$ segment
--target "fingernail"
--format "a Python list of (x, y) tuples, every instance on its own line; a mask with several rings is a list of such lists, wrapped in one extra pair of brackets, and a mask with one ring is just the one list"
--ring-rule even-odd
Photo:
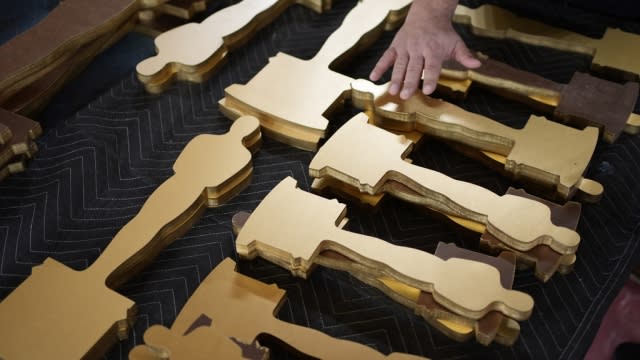
[(399, 89), (399, 88), (398, 84), (395, 84), (395, 83), (391, 85), (389, 89), (389, 93), (392, 95), (396, 95), (398, 93)]
[(411, 91), (409, 89), (405, 89), (401, 92), (400, 97), (404, 100), (408, 99), (411, 95)]
[(433, 91), (434, 90), (432, 85), (424, 85), (423, 88), (423, 93), (427, 95), (431, 94)]

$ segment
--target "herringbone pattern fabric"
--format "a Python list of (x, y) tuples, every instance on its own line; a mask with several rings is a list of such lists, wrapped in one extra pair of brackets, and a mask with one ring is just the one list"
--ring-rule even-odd
[[(319, 15), (296, 4), (242, 47), (231, 54), (219, 73), (203, 84), (177, 84), (161, 95), (147, 95), (133, 72), (136, 58), (152, 54), (151, 40), (132, 35), (96, 61), (78, 81), (57, 98), (46, 114), (46, 133), (38, 140), (39, 152), (27, 171), (0, 183), (0, 299), (4, 298), (30, 274), (31, 268), (50, 256), (73, 268), (82, 270), (94, 261), (118, 230), (137, 213), (153, 190), (172, 174), (171, 166), (186, 143), (199, 133), (225, 133), (231, 123), (219, 113), (217, 103), (230, 83), (246, 83), (278, 50), (302, 58), (311, 58), (329, 34), (337, 28), (355, 0), (336, 0), (332, 11)], [(640, 137), (623, 135), (615, 145), (599, 144), (587, 176), (604, 183), (606, 194), (599, 205), (585, 205), (578, 230), (583, 238), (574, 273), (554, 276), (546, 285), (539, 282), (529, 270), (517, 274), (514, 287), (532, 295), (536, 303), (531, 320), (522, 323), (522, 335), (513, 347), (454, 342), (428, 326), (424, 321), (379, 292), (340, 272), (319, 268), (305, 281), (263, 260), (238, 263), (241, 272), (268, 283), (274, 283), (287, 290), (287, 301), (277, 316), (286, 321), (319, 329), (333, 336), (368, 344), (383, 352), (408, 352), (438, 359), (502, 358), (507, 359), (579, 359), (586, 352), (605, 310), (621, 286), (632, 264), (639, 262), (640, 184)], [(308, 163), (314, 155), (267, 139), (254, 159), (255, 174), (249, 187), (226, 205), (208, 210), (193, 229), (162, 252), (146, 270), (127, 283), (120, 292), (137, 302), (140, 315), (129, 340), (114, 346), (107, 359), (125, 359), (130, 349), (141, 342), (145, 329), (154, 323), (169, 326), (202, 279), (225, 257), (237, 259), (230, 220), (237, 211), (252, 211), (273, 186), (288, 175), (296, 178), (300, 187), (309, 190)], [(350, 230), (379, 237), (394, 243), (433, 252), (439, 240), (475, 249), (476, 243), (401, 201), (389, 200), (375, 214), (349, 208)], [(472, 37), (466, 29), (458, 28), (473, 49), (517, 66), (565, 83), (576, 70), (587, 70), (590, 58), (520, 44)], [(502, 193), (512, 184), (477, 163), (458, 154), (436, 141), (429, 141), (412, 156), (415, 163)], [(456, 102), (471, 111), (481, 113), (515, 127), (522, 126), (532, 110), (480, 90), (473, 90), (466, 100)], [(373, 47), (356, 57), (342, 72), (353, 77), (365, 77), (394, 35), (386, 34)], [(93, 90), (91, 85), (111, 83), (73, 114), (66, 116), (55, 108)], [(124, 76), (107, 79), (100, 75), (116, 61)], [(355, 111), (348, 108), (331, 119), (334, 130)], [(596, 15), (581, 16), (583, 24), (599, 26)], [(281, 349), (274, 348), (273, 358), (293, 358)], [(233, 1), (224, 1), (214, 7), (226, 6)], [(126, 52), (138, 49), (135, 57)]]

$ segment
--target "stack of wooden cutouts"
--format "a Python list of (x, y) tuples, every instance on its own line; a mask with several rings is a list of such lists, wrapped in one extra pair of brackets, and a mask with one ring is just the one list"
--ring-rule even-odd
[(109, 1), (87, 0), (69, 0), (62, 2), (37, 24), (0, 46), (0, 106), (2, 110), (0, 122), (4, 125), (0, 128), (0, 181), (9, 174), (24, 170), (25, 160), (30, 158), (37, 149), (32, 140), (42, 132), (38, 124), (29, 119), (8, 113), (6, 111), (31, 117), (36, 115), (67, 82), (81, 72), (98, 54), (111, 46), (132, 29), (137, 20), (137, 12), (158, 7), (163, 11), (178, 14), (191, 11), (185, 1), (149, 0), (115, 0)]
[(138, 20), (138, 12), (159, 7), (166, 11), (177, 12), (183, 2), (174, 0), (177, 4), (163, 0), (67, 0), (62, 2), (41, 21), (29, 29), (0, 46), (0, 106), (7, 110), (28, 116), (32, 116), (44, 107), (55, 93), (69, 80), (80, 72), (101, 52), (108, 48), (133, 29)]
[(579, 127), (594, 126), (600, 128), (604, 140), (609, 143), (614, 142), (623, 131), (630, 134), (638, 134), (640, 130), (640, 116), (633, 113), (638, 96), (639, 85), (636, 81), (620, 84), (598, 78), (585, 73), (575, 72), (569, 84), (560, 84), (535, 74), (518, 69), (479, 54), (482, 64), (478, 69), (467, 69), (452, 61), (443, 64), (439, 86), (442, 91), (465, 96), (473, 82), (479, 84), (507, 97), (519, 100), (551, 113), (556, 119)]
[(557, 49), (563, 51), (585, 54), (593, 57), (591, 66), (593, 70), (613, 76), (630, 80), (638, 80), (640, 75), (640, 64), (637, 60), (640, 56), (640, 35), (626, 32), (619, 29), (607, 28), (602, 38), (592, 38), (563, 29), (554, 27), (540, 22), (525, 18), (493, 5), (483, 5), (475, 9), (459, 5), (456, 9), (453, 22), (470, 25), (471, 29), (476, 35), (502, 39), (510, 39), (536, 46), (542, 46)]
[(247, 186), (252, 174), (251, 152), (256, 151), (261, 142), (258, 120), (252, 117), (239, 118), (226, 135), (199, 135), (189, 142), (174, 164), (175, 174), (159, 186), (149, 197), (137, 215), (120, 230), (104, 251), (90, 267), (82, 271), (76, 271), (51, 258), (47, 258), (42, 265), (34, 267), (30, 276), (0, 303), (0, 359), (40, 359), (44, 358), (65, 359), (98, 358), (116, 341), (127, 337), (129, 328), (135, 316), (135, 303), (114, 291), (124, 282), (152, 260), (157, 253), (189, 229), (206, 208), (221, 205)]
[(412, 248), (394, 245), (384, 240), (344, 230), (346, 205), (297, 189), (295, 179), (286, 178), (271, 191), (242, 225), (236, 240), (236, 251), (241, 258), (250, 259), (260, 256), (290, 271), (293, 275), (306, 278), (316, 264), (346, 271), (365, 282), (377, 287), (399, 302), (411, 307), (423, 317), (457, 339), (465, 340), (474, 335), (481, 342), (487, 344), (494, 340), (506, 344), (513, 344), (519, 333), (519, 326), (516, 320), (525, 320), (530, 316), (534, 301), (529, 295), (511, 289), (515, 265), (513, 255), (508, 261), (444, 245), (436, 255)]
[(285, 301), (285, 291), (274, 285), (269, 285), (235, 272), (235, 262), (228, 257), (220, 263), (200, 284), (178, 315), (170, 329), (157, 325), (148, 329), (144, 336), (145, 344), (134, 348), (129, 355), (131, 360), (164, 359), (188, 360), (203, 359), (265, 359), (268, 355), (268, 349), (262, 346), (264, 338), (277, 340), (297, 355), (307, 358), (322, 359), (353, 359), (361, 357), (368, 359), (378, 359), (417, 360), (423, 357), (400, 353), (392, 353), (386, 356), (365, 345), (350, 341), (333, 338), (319, 331), (281, 321), (274, 316)]
[(136, 68), (138, 78), (149, 92), (158, 93), (167, 88), (175, 79), (194, 82), (203, 82), (209, 78), (226, 57), (229, 51), (243, 44), (259, 30), (278, 17), (286, 8), (295, 3), (301, 4), (319, 12), (329, 9), (332, 0), (243, 0), (235, 4), (215, 12), (200, 23), (191, 22), (162, 33), (156, 37), (155, 43), (158, 54), (139, 63)]
[[(221, 111), (230, 119), (249, 114), (259, 118), (265, 134), (283, 142), (302, 149), (311, 150), (317, 149), (319, 140), (325, 137), (328, 123), (327, 116), (348, 98), (350, 86), (353, 79), (330, 69), (342, 63), (357, 51), (361, 50), (376, 40), (383, 30), (396, 28), (403, 20), (412, 0), (362, 0), (349, 12), (338, 29), (331, 34), (317, 54), (311, 60), (301, 60), (284, 53), (279, 53), (270, 59), (268, 64), (245, 85), (233, 84), (225, 89), (225, 98), (220, 101)], [(305, 79), (304, 86), (300, 86), (300, 79)]]
[(0, 108), (0, 182), (11, 174), (24, 171), (27, 159), (31, 159), (38, 149), (34, 139), (40, 135), (42, 131), (39, 123), (32, 120)]
[(181, 26), (191, 21), (194, 16), (207, 10), (207, 4), (208, 0), (170, 0), (153, 7), (140, 9), (138, 12), (138, 21), (135, 27), (135, 30), (152, 37), (155, 37), (174, 28)]
[(593, 127), (578, 130), (550, 121), (543, 117), (531, 116), (523, 129), (515, 129), (478, 114), (472, 113), (447, 102), (429, 97), (419, 92), (406, 100), (387, 94), (388, 84), (379, 86), (360, 78), (352, 83), (352, 102), (356, 107), (371, 112), (375, 124), (383, 128), (404, 131), (416, 131), (464, 146), (469, 149), (466, 153), (474, 152), (499, 166), (502, 171), (512, 178), (525, 182), (527, 187), (538, 190), (551, 198), (566, 201), (577, 193), (584, 199), (596, 202), (601, 196), (604, 188), (597, 182), (583, 177), (598, 142), (598, 130)]
[[(459, 224), (480, 234), (487, 233), (495, 238), (493, 244), (500, 243), (502, 248), (516, 252), (524, 261), (524, 265), (536, 263), (537, 274), (545, 282), (561, 265), (563, 270), (568, 271), (574, 263), (580, 237), (574, 230), (578, 220), (569, 223), (555, 220), (550, 205), (521, 196), (512, 194), (499, 195), (476, 185), (452, 179), (440, 173), (413, 165), (405, 160), (412, 148), (412, 143), (405, 138), (369, 124), (366, 114), (359, 114), (347, 122), (326, 142), (313, 159), (309, 167), (310, 174), (317, 179), (314, 188), (332, 187), (353, 194), (363, 193), (371, 198), (374, 203), (379, 195), (386, 193), (444, 215)], [(540, 249), (551, 251), (556, 258), (554, 266), (537, 269), (537, 262), (531, 259), (537, 255), (524, 255), (537, 253)]]

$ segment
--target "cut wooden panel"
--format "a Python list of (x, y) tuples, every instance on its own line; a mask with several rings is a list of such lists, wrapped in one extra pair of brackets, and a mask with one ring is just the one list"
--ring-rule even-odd
[[(328, 123), (327, 116), (347, 99), (352, 79), (329, 68), (340, 64), (355, 53), (371, 43), (380, 35), (383, 30), (398, 25), (407, 11), (411, 0), (364, 0), (358, 2), (354, 8), (349, 12), (338, 29), (330, 36), (316, 55), (311, 60), (301, 60), (283, 53), (279, 53), (269, 60), (268, 64), (245, 85), (233, 84), (225, 89), (225, 98), (219, 102), (224, 114), (232, 118), (238, 115), (249, 114), (259, 118), (266, 135), (273, 137), (277, 140), (305, 150), (315, 150), (320, 139), (325, 136)], [(302, 87), (300, 79), (305, 79)]]
[(247, 148), (255, 150), (260, 141), (259, 122), (254, 118), (247, 117), (238, 120), (226, 135), (199, 135), (189, 142), (174, 164), (175, 174), (158, 187), (145, 202), (138, 214), (119, 231), (98, 259), (85, 271), (76, 271), (48, 257), (43, 264), (34, 267), (30, 276), (0, 303), (0, 357), (8, 359), (33, 359), (46, 358), (72, 359), (102, 356), (113, 342), (126, 337), (135, 314), (134, 303), (113, 290), (151, 261), (157, 253), (190, 228), (208, 206), (215, 206), (248, 185), (252, 171), (251, 153)]
[(623, 131), (637, 134), (638, 130), (633, 111), (639, 94), (639, 85), (636, 81), (620, 84), (598, 78), (579, 72), (575, 73), (568, 84), (560, 84), (531, 73), (488, 58), (479, 53), (482, 64), (478, 69), (467, 69), (453, 61), (448, 61), (443, 64), (441, 78), (445, 80), (438, 88), (448, 88), (447, 92), (466, 92), (473, 83), (478, 83), (495, 91), (504, 96), (535, 105), (552, 114), (559, 120), (580, 127), (595, 126), (601, 129), (603, 139), (610, 143), (616, 140)]
[(236, 360), (246, 359), (259, 360), (267, 360), (269, 353), (267, 348), (261, 348), (256, 344), (246, 344), (234, 338), (228, 337), (221, 333), (215, 326), (202, 326), (185, 335), (175, 333), (160, 325), (155, 325), (146, 330), (144, 337), (145, 345), (137, 345), (129, 354), (129, 360), (160, 360), (164, 359), (181, 360), (209, 360), (213, 359)]
[[(575, 231), (551, 224), (549, 208), (541, 203), (511, 195), (500, 196), (479, 186), (453, 179), (435, 171), (409, 164), (402, 159), (411, 151), (411, 143), (403, 137), (395, 135), (377, 127), (367, 124), (367, 115), (360, 113), (342, 126), (323, 146), (312, 160), (309, 169), (312, 177), (332, 177), (370, 194), (377, 194), (387, 192), (404, 200), (419, 204), (447, 215), (486, 225), (488, 231), (504, 242), (519, 250), (529, 250), (538, 245), (545, 244), (562, 254), (574, 254), (580, 242), (580, 236)], [(388, 180), (395, 180), (415, 191), (419, 196), (408, 196), (404, 193), (398, 193), (386, 186)]]
[(75, 56), (69, 58), (54, 67), (48, 68), (48, 72), (38, 79), (24, 87), (9, 98), (4, 102), (3, 107), (11, 111), (27, 116), (33, 116), (40, 112), (49, 102), (54, 95), (69, 81), (75, 77), (85, 69), (98, 54), (110, 47), (130, 31), (134, 26), (136, 20), (132, 19), (121, 25), (115, 32), (104, 35), (84, 45), (77, 50)]
[(374, 121), (377, 126), (406, 131), (416, 130), (432, 136), (461, 143), (476, 149), (499, 155), (505, 170), (517, 179), (521, 178), (527, 181), (553, 187), (562, 199), (569, 199), (578, 191), (595, 191), (594, 197), (599, 197), (603, 191), (602, 186), (595, 190), (585, 185), (593, 182), (583, 177), (597, 144), (598, 132), (594, 126), (579, 130), (549, 121), (542, 117), (532, 116), (523, 129), (514, 129), (481, 115), (472, 113), (452, 104), (417, 93), (407, 100), (388, 94), (388, 84), (378, 86), (366, 80), (360, 79), (352, 82), (352, 102), (357, 107), (375, 112)]
[[(361, 357), (368, 359), (424, 359), (417, 356), (399, 353), (392, 353), (386, 356), (367, 346), (354, 342), (333, 338), (319, 331), (281, 321), (274, 316), (279, 310), (285, 299), (285, 292), (274, 284), (268, 285), (238, 273), (234, 270), (235, 262), (227, 257), (204, 279), (179, 314), (171, 328), (173, 334), (185, 334), (192, 330), (195, 321), (205, 315), (220, 333), (228, 337), (248, 341), (258, 339), (262, 335), (268, 335), (286, 344), (297, 353), (305, 357), (321, 359), (353, 359)], [(238, 321), (238, 319), (246, 319), (249, 321)]]
[(309, 0), (305, 1), (287, 0), (244, 0), (220, 10), (211, 15), (201, 23), (188, 23), (169, 30), (157, 36), (155, 42), (158, 54), (139, 63), (136, 68), (139, 80), (144, 84), (148, 92), (155, 93), (162, 92), (174, 79), (198, 82), (205, 81), (223, 61), (229, 51), (239, 46), (250, 38), (260, 29), (278, 17), (281, 12), (294, 3), (300, 3), (308, 5), (315, 9), (324, 10), (331, 4), (331, 0)]
[(0, 123), (4, 125), (9, 130), (12, 135), (5, 144), (0, 145), (0, 168), (4, 168), (13, 158), (24, 153), (30, 158), (35, 151), (32, 143), (34, 139), (41, 135), (42, 131), (41, 127), (39, 123), (28, 118), (13, 113), (0, 108)]
[(15, 37), (0, 47), (0, 104), (24, 87), (48, 73), (50, 68), (55, 67), (75, 55), (76, 50), (82, 46), (115, 30), (134, 16), (139, 7), (138, 0), (114, 0), (110, 1), (86, 0), (69, 0), (62, 2), (41, 21), (31, 28)]
[(618, 71), (631, 80), (637, 80), (640, 73), (640, 64), (636, 59), (640, 58), (640, 36), (615, 29), (608, 28), (601, 39), (590, 38), (567, 30), (558, 28), (533, 20), (525, 18), (493, 5), (483, 5), (475, 9), (468, 8), (462, 5), (457, 6), (453, 20), (458, 23), (470, 25), (472, 30), (476, 35), (504, 39), (510, 39), (537, 46), (543, 46), (593, 56), (592, 67)]
[(50, 95), (44, 96), (32, 104), (26, 105), (31, 95), (44, 89), (51, 93), (58, 89), (66, 80), (82, 70), (95, 54), (107, 48), (132, 29), (136, 11), (140, 8), (157, 7), (167, 0), (117, 0), (105, 2), (93, 1), (68, 0), (60, 4), (39, 23), (0, 47), (0, 102), (5, 108), (18, 109), (24, 114), (32, 114), (45, 104)]
[[(253, 213), (236, 238), (236, 249), (240, 257), (251, 259), (260, 256), (291, 271), (293, 275), (305, 278), (312, 269), (318, 254), (325, 250), (332, 250), (348, 257), (368, 268), (377, 270), (376, 277), (389, 277), (416, 288), (433, 293), (437, 301), (451, 311), (477, 320), (495, 309), (514, 319), (524, 319), (529, 317), (534, 301), (526, 294), (501, 287), (498, 270), (486, 264), (460, 259), (441, 260), (431, 254), (415, 249), (397, 246), (376, 238), (346, 231), (339, 227), (346, 213), (345, 205), (297, 189), (295, 180), (287, 177), (269, 193)], [(469, 289), (481, 289), (472, 296), (468, 294)]]

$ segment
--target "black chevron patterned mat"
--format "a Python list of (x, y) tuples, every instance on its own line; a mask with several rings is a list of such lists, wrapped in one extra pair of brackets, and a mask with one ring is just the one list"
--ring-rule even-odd
[[(153, 40), (132, 33), (100, 57), (57, 96), (41, 117), (45, 133), (37, 142), (40, 149), (26, 171), (0, 182), (0, 299), (4, 298), (31, 273), (31, 268), (50, 256), (75, 269), (84, 269), (96, 259), (112, 238), (138, 211), (149, 195), (172, 174), (172, 164), (187, 142), (199, 133), (226, 133), (231, 123), (219, 112), (217, 102), (224, 94), (224, 88), (234, 83), (245, 83), (279, 51), (304, 59), (310, 59), (357, 1), (334, 0), (333, 10), (321, 15), (295, 4), (241, 48), (229, 54), (228, 61), (212, 79), (202, 84), (176, 83), (161, 95), (148, 95), (135, 77), (134, 64), (153, 53)], [(407, 309), (345, 273), (317, 267), (308, 280), (295, 278), (286, 271), (263, 260), (239, 261), (239, 271), (267, 283), (274, 283), (287, 291), (287, 301), (277, 315), (282, 320), (318, 329), (330, 335), (366, 344), (384, 352), (407, 352), (438, 359), (580, 359), (585, 355), (607, 307), (640, 257), (640, 136), (623, 135), (614, 145), (599, 144), (587, 175), (605, 185), (605, 195), (598, 205), (585, 205), (578, 229), (582, 239), (574, 272), (567, 275), (555, 275), (546, 285), (538, 281), (530, 270), (517, 273), (514, 287), (532, 295), (536, 304), (530, 320), (521, 323), (521, 336), (513, 347), (453, 342)], [(125, 359), (134, 345), (141, 344), (144, 331), (153, 323), (169, 326), (202, 279), (226, 256), (237, 260), (230, 218), (238, 211), (252, 211), (266, 194), (284, 177), (293, 175), (302, 189), (309, 190), (308, 166), (313, 154), (267, 139), (253, 160), (255, 170), (251, 186), (222, 207), (208, 209), (192, 230), (161, 252), (151, 265), (124, 285), (120, 292), (138, 304), (138, 319), (129, 338), (113, 347), (105, 358)], [(388, 199), (376, 214), (349, 207), (349, 230), (379, 237), (393, 243), (433, 252), (439, 240), (474, 249), (477, 243), (403, 202)], [(477, 38), (464, 27), (457, 28), (470, 47), (494, 58), (565, 83), (576, 70), (588, 70), (590, 58), (513, 42)], [(512, 183), (432, 139), (412, 155), (415, 163), (503, 194)], [(638, 24), (561, 6), (524, 5), (516, 0), (495, 2), (539, 17), (552, 12), (554, 19), (576, 13), (566, 25), (585, 33), (598, 33), (604, 24), (621, 24), (629, 31), (640, 32)], [(531, 113), (529, 108), (477, 89), (464, 100), (452, 100), (470, 111), (481, 113), (514, 127), (522, 126)], [(354, 77), (366, 77), (394, 35), (387, 32), (374, 46), (355, 57), (341, 72)], [(351, 107), (329, 119), (334, 130), (355, 112)], [(274, 359), (295, 358), (276, 346), (272, 352)], [(213, 11), (236, 1), (211, 2)]]

